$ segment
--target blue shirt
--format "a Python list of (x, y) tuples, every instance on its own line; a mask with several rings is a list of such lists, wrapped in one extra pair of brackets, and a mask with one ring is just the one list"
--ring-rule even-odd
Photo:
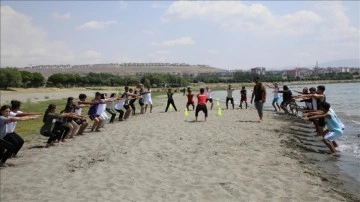
[(341, 123), (334, 111), (330, 110), (327, 113), (331, 118), (326, 117), (325, 120), (326, 125), (329, 131), (332, 132), (340, 132), (342, 135), (343, 131), (342, 128), (343, 128)]

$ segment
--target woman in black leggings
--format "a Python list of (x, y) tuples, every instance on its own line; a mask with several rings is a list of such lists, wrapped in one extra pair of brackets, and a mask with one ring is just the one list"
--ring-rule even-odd
[(44, 124), (40, 130), (40, 133), (45, 136), (49, 138), (45, 147), (47, 148), (54, 145), (55, 140), (61, 138), (61, 137), (63, 133), (53, 131), (53, 120), (65, 117), (72, 118), (80, 118), (79, 116), (73, 113), (67, 113), (57, 114), (55, 113), (56, 107), (56, 105), (54, 104), (50, 104), (45, 112), (43, 119), (43, 122)]

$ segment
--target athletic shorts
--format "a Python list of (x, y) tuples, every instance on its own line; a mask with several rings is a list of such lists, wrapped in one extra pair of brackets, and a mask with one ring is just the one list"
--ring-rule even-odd
[(206, 99), (206, 102), (210, 101), (208, 102), (212, 103), (213, 101), (213, 99), (211, 98), (210, 98)]
[(243, 102), (247, 102), (247, 97), (241, 97), (241, 100), (239, 101)]
[(92, 121), (93, 120), (98, 117), (101, 116), (96, 114), (94, 115), (89, 115), (89, 117)]
[(234, 100), (235, 99), (226, 97), (226, 102), (227, 104), (229, 100), (232, 104), (234, 104)]
[(145, 103), (147, 105), (152, 105), (152, 100), (146, 100)]
[(82, 119), (78, 118), (79, 119), (74, 119), (75, 122), (79, 125), (84, 124), (82, 123), (86, 120)]
[(125, 105), (122, 106), (127, 110), (130, 108), (129, 104), (127, 104)]
[(208, 113), (207, 106), (205, 105), (199, 105), (199, 103), (196, 107), (195, 116), (197, 117), (199, 112), (202, 111), (205, 113), (205, 117), (209, 116), (208, 115)]
[(278, 103), (279, 99), (279, 97), (273, 98), (273, 102), (272, 100), (273, 103)]
[(194, 102), (187, 102), (187, 105), (194, 105)]
[(281, 105), (286, 106), (289, 104), (290, 104), (291, 101), (287, 100), (285, 100), (281, 102)]
[(336, 131), (334, 132), (329, 132), (324, 136), (324, 140), (325, 139), (329, 141), (333, 141), (343, 135), (343, 133), (341, 132)]

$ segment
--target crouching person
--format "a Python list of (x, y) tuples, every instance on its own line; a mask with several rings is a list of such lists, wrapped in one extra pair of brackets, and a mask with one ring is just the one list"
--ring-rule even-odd
[(55, 113), (56, 107), (56, 105), (54, 104), (50, 104), (46, 110), (44, 115), (43, 120), (44, 125), (41, 127), (40, 131), (41, 135), (48, 137), (49, 137), (47, 143), (45, 147), (47, 148), (54, 145), (55, 140), (60, 139), (63, 134), (62, 132), (53, 131), (53, 120), (56, 119), (67, 117), (68, 118), (78, 118), (80, 117), (73, 113), (67, 113), (57, 114)]

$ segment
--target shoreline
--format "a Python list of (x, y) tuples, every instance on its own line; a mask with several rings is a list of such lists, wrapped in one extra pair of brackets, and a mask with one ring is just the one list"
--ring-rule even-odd
[(320, 178), (325, 183), (332, 187), (332, 190), (337, 192), (348, 200), (355, 201), (360, 200), (360, 193), (357, 191), (360, 184), (360, 179), (356, 179), (355, 175), (350, 177), (351, 171), (358, 172), (358, 159), (347, 152), (341, 151), (339, 157), (335, 157), (331, 156), (330, 152), (323, 142), (319, 140), (319, 137), (312, 135), (315, 129), (312, 124), (305, 123), (304, 121), (296, 117), (287, 117), (284, 115), (280, 115), (274, 119), (291, 123), (290, 127), (283, 131), (292, 135), (288, 137), (288, 139), (283, 141), (284, 146), (291, 148), (294, 150), (287, 154), (298, 160), (300, 165), (306, 169), (310, 166), (314, 168), (308, 173)]
[[(193, 122), (194, 112), (190, 111), (186, 121), (182, 111), (186, 102), (186, 97), (181, 94), (173, 95), (179, 112), (170, 111), (164, 114), (165, 96), (159, 96), (158, 106), (154, 106), (153, 114), (137, 115), (124, 122), (109, 123), (101, 133), (88, 133), (67, 142), (48, 149), (42, 148), (45, 138), (39, 135), (34, 141), (26, 143), (19, 153), (20, 158), (8, 160), (16, 166), (1, 169), (1, 201), (22, 201), (26, 200), (47, 201), (72, 201), (76, 199), (95, 201), (124, 201), (128, 200), (143, 201), (176, 201), (180, 200), (215, 201), (248, 201), (261, 200), (288, 201), (358, 201), (360, 198), (350, 193), (338, 178), (339, 173), (328, 173), (312, 162), (303, 152), (311, 150), (302, 148), (302, 144), (296, 137), (307, 138), (302, 132), (308, 132), (309, 128), (305, 129), (290, 116), (274, 116), (272, 111), (264, 111), (264, 123), (256, 124), (257, 114), (253, 106), (246, 110), (222, 110), (222, 116), (217, 116), (216, 102), (213, 110), (209, 111), (208, 122), (202, 122), (204, 114), (200, 113), (198, 123)], [(289, 121), (294, 124), (288, 131)], [(322, 145), (317, 141), (315, 145)], [(323, 154), (318, 155), (325, 158)]]

